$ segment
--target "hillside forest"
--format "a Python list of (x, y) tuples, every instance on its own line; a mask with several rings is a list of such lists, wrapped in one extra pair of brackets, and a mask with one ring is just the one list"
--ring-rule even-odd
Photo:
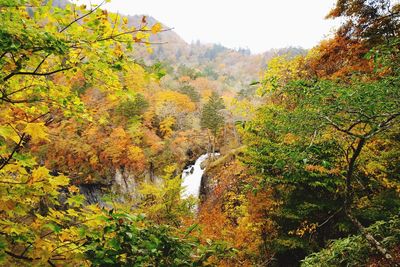
[[(187, 43), (169, 27), (149, 16), (125, 16), (104, 10), (103, 4), (87, 6), (64, 1), (22, 0), (0, 0), (0, 266), (304, 266), (360, 266), (379, 267), (400, 266), (400, 5), (398, 1), (382, 0), (338, 0), (325, 19), (338, 19), (341, 24), (333, 34), (311, 49), (296, 47), (273, 49), (261, 54), (252, 54), (247, 48), (229, 49), (220, 44)], [(200, 172), (198, 195), (184, 195), (183, 178)]]

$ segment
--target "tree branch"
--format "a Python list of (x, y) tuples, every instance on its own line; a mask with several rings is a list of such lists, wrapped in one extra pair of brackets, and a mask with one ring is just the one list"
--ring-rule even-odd
[(86, 17), (93, 13), (102, 6), (105, 2), (106, 1), (104, 1), (99, 4), (99, 5), (92, 9), (87, 13), (77, 18), (72, 21), (59, 31), (59, 33), (61, 33), (66, 30), (73, 25), (73, 24)]
[(26, 86), (17, 90), (13, 91), (9, 93), (4, 93), (3, 95), (7, 96), (7, 97), (14, 94), (22, 91), (29, 88), (34, 87), (34, 85), (28, 85), (30, 86)]
[(15, 153), (19, 150), (26, 135), (27, 134), (23, 133), (20, 138), (19, 142), (18, 143), (14, 148), (12, 152), (2, 164), (1, 163), (0, 170), (4, 168), (10, 161), (13, 157)]
[(5, 52), (1, 54), (0, 59), (2, 59), (8, 52), (9, 51), (5, 51)]
[[(117, 37), (129, 34), (140, 32), (151, 32), (151, 30), (146, 30), (142, 28), (138, 29), (137, 29), (129, 31), (122, 32), (114, 35), (112, 35), (98, 39), (95, 41), (97, 42), (109, 40), (117, 38)], [(164, 30), (160, 30), (160, 32), (170, 31), (172, 29), (162, 29)], [(152, 44), (151, 42), (144, 42), (142, 43), (147, 43)]]
[(33, 258), (21, 255), (14, 254), (13, 252), (5, 250), (4, 252), (10, 256), (14, 257), (12, 258), (20, 259), (28, 261), (37, 260), (41, 258)]
[(354, 137), (360, 138), (360, 139), (364, 138), (364, 136), (356, 134), (347, 129), (344, 129), (339, 126), (339, 125), (334, 122), (327, 116), (326, 116), (321, 117), (323, 118), (330, 123), (328, 124), (332, 126), (335, 128), (335, 129), (341, 132), (345, 133)]
[(353, 201), (352, 182), (353, 175), (355, 170), (357, 158), (358, 158), (367, 140), (366, 136), (359, 139), (355, 150), (352, 145), (353, 153), (348, 164), (348, 169), (346, 175), (346, 190), (345, 195), (344, 210), (347, 216), (356, 227), (361, 233), (365, 237), (372, 247), (376, 248), (379, 253), (383, 255), (386, 259), (390, 261), (395, 265), (392, 266), (400, 266), (393, 262), (393, 258), (381, 244), (373, 237), (351, 213), (351, 205)]
[(19, 75), (24, 75), (41, 76), (47, 76), (58, 73), (59, 72), (65, 71), (69, 70), (73, 68), (71, 65), (70, 67), (68, 67), (56, 70), (49, 72), (44, 73), (30, 72), (13, 72), (8, 75), (4, 78), (3, 79), (4, 82), (8, 80), (14, 76)]
[(323, 222), (322, 223), (317, 225), (318, 228), (321, 227), (327, 223), (335, 216), (341, 211), (344, 209), (342, 208), (339, 209), (330, 216)]
[(38, 65), (35, 69), (34, 72), (35, 73), (38, 71), (41, 66), (46, 60), (50, 55), (51, 54), (47, 54)]
[(42, 100), (40, 99), (27, 99), (13, 100), (7, 97), (2, 96), (1, 98), (0, 96), (0, 100), (13, 104), (24, 103), (28, 103), (39, 102)]
[(391, 122), (395, 120), (399, 115), (400, 117), (400, 112), (392, 114), (391, 114), (387, 119), (379, 124), (377, 128), (371, 131), (366, 137), (366, 138), (370, 138), (386, 129), (390, 126)]

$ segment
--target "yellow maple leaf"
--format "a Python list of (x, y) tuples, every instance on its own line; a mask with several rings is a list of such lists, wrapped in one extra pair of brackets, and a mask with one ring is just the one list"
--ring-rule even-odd
[(162, 30), (162, 25), (159, 23), (157, 23), (153, 25), (151, 29), (151, 32), (154, 34), (156, 34)]
[(32, 177), (29, 183), (31, 184), (37, 181), (44, 180), (42, 179), (47, 178), (49, 174), (49, 170), (47, 168), (43, 167), (39, 167), (39, 168), (33, 170), (32, 173)]
[(27, 134), (31, 136), (33, 144), (43, 140), (46, 141), (50, 140), (46, 137), (48, 136), (47, 132), (47, 128), (44, 123), (40, 122), (41, 123), (28, 123), (23, 131)]

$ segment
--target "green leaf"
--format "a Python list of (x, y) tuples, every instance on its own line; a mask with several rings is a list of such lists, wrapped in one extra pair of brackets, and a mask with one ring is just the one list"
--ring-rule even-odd
[(0, 128), (0, 137), (1, 135), (4, 139), (8, 139), (14, 141), (15, 143), (19, 143), (20, 142), (20, 138), (19, 136), (11, 126), (7, 125), (1, 125)]
[(61, 231), (61, 227), (59, 225), (52, 223), (47, 223), (49, 224), (45, 224), (44, 227), (45, 227), (53, 231), (53, 232), (58, 233)]

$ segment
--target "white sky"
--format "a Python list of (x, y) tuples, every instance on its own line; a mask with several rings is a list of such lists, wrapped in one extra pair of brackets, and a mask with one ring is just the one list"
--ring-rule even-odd
[[(253, 53), (263, 52), (271, 48), (280, 48), (290, 46), (301, 46), (305, 48), (310, 48), (314, 46), (331, 32), (336, 23), (331, 20), (324, 20), (325, 16), (334, 5), (337, 0), (249, 0), (243, 1), (233, 0), (124, 0), (113, 0), (104, 6), (108, 10), (130, 15), (141, 14), (153, 16), (162, 23), (171, 27), (187, 42), (199, 40), (203, 43), (218, 43), (231, 48), (250, 48)], [(102, 0), (74, 0), (73, 3), (96, 4)]]

